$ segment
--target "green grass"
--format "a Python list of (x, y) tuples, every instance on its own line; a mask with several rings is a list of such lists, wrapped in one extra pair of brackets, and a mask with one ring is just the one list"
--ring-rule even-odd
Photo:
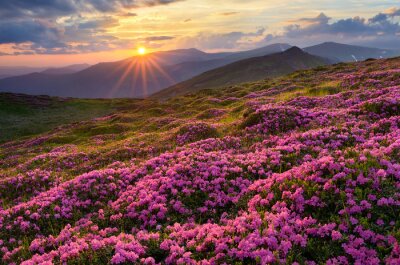
[[(225, 112), (218, 120), (223, 126), (222, 131), (231, 131), (232, 124), (237, 123), (243, 116), (243, 97), (253, 91), (270, 88), (287, 81), (297, 85), (295, 89), (282, 88), (282, 92), (275, 98), (279, 100), (289, 100), (299, 95), (310, 96), (322, 96), (336, 93), (340, 91), (337, 83), (333, 83), (329, 80), (313, 85), (309, 81), (316, 74), (312, 69), (277, 79), (265, 80), (252, 83), (226, 87), (218, 89), (205, 89), (195, 93), (174, 98), (161, 102), (153, 100), (118, 99), (66, 99), (46, 97), (37, 97), (0, 93), (0, 143), (34, 136), (49, 132), (62, 125), (67, 130), (59, 130), (48, 142), (54, 144), (78, 143), (82, 144), (90, 142), (91, 137), (105, 135), (117, 135), (121, 139), (132, 137), (138, 137), (137, 133), (159, 133), (169, 129), (178, 129), (188, 121), (194, 119), (209, 109), (219, 109)], [(168, 117), (174, 119), (164, 125), (149, 124), (149, 120), (159, 119)], [(94, 118), (102, 117), (111, 114), (115, 114), (112, 118), (93, 122)], [(241, 99), (237, 101), (223, 100), (227, 96)], [(209, 98), (220, 98), (220, 102), (212, 102)], [(78, 122), (84, 122), (80, 126), (68, 126)], [(217, 120), (210, 117), (209, 122)]]
[[(172, 135), (185, 125), (199, 119), (210, 124), (218, 122), (219, 126), (218, 130), (225, 133), (237, 131), (244, 119), (244, 111), (249, 108), (244, 104), (247, 100), (245, 96), (252, 92), (264, 91), (265, 95), (257, 96), (257, 102), (286, 101), (301, 96), (319, 97), (338, 93), (342, 91), (340, 80), (334, 78), (329, 74), (339, 71), (351, 72), (355, 67), (351, 64), (338, 64), (332, 66), (300, 71), (282, 77), (215, 89), (205, 89), (197, 92), (176, 97), (160, 102), (154, 99), (139, 100), (131, 99), (64, 99), (39, 96), (40, 97), (0, 93), (0, 143), (15, 140), (19, 140), (46, 133), (49, 148), (57, 145), (73, 143), (81, 147), (93, 146), (93, 138), (103, 137), (107, 143), (118, 140), (131, 139), (141, 139), (147, 134), (163, 134), (168, 131), (166, 138)], [(223, 111), (223, 115), (216, 117), (209, 116), (207, 110), (216, 109)], [(94, 120), (92, 119), (111, 115), (109, 118)], [(158, 141), (158, 145), (165, 145), (164, 141)], [(64, 129), (54, 131), (59, 125)], [(314, 78), (318, 73), (319, 79)]]
[(324, 96), (336, 94), (342, 92), (342, 90), (339, 86), (341, 82), (335, 81), (329, 81), (314, 87), (299, 87), (289, 91), (281, 93), (280, 94), (276, 96), (276, 100), (279, 101), (287, 101), (295, 98), (300, 96), (315, 97), (322, 97)]
[(54, 98), (45, 98), (39, 102), (28, 96), (21, 96), (21, 98), (15, 98), (8, 94), (0, 94), (0, 142), (18, 139), (22, 137), (35, 135), (49, 131), (61, 125), (69, 124), (99, 117), (109, 114), (130, 102), (130, 100), (93, 100), (79, 99), (61, 100)]

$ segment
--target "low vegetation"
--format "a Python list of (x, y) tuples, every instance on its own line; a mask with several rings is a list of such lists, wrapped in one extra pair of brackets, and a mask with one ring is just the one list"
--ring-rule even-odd
[[(11, 95), (2, 95), (1, 124), (6, 124), (0, 148), (0, 256), (4, 264), (284, 264), (400, 264), (400, 79), (396, 77), (400, 72), (400, 58), (338, 65), (297, 72), (284, 77), (188, 94), (165, 101), (148, 100), (87, 100), (40, 98), (22, 98), (23, 102), (9, 104)], [(6, 121), (21, 119), (14, 127)]]

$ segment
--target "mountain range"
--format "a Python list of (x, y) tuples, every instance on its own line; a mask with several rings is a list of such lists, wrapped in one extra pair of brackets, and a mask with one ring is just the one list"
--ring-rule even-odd
[(334, 60), (342, 62), (363, 61), (370, 58), (376, 58), (374, 59), (394, 57), (400, 55), (400, 51), (374, 48), (358, 46), (343, 44), (332, 42), (326, 42), (324, 43), (304, 48), (304, 52), (305, 51), (311, 54), (328, 58)]
[(36, 72), (41, 72), (46, 70), (48, 68), (42, 67), (35, 67), (17, 66), (0, 66), (0, 79), (10, 77), (24, 75)]
[(294, 47), (282, 52), (259, 57), (254, 57), (232, 63), (228, 65), (211, 70), (188, 80), (175, 85), (161, 91), (153, 95), (154, 98), (164, 99), (208, 88), (212, 88), (249, 82), (280, 76), (291, 73), (295, 71), (312, 68), (325, 65), (332, 64), (332, 60), (322, 57), (312, 55), (297, 47)]
[(43, 74), (50, 74), (57, 75), (66, 74), (70, 74), (75, 73), (81, 71), (90, 67), (90, 65), (88, 64), (73, 64), (75, 65), (70, 65), (65, 67), (55, 68), (49, 68), (41, 72)]
[(0, 79), (9, 77), (13, 77), (17, 76), (26, 75), (34, 73), (53, 74), (69, 74), (81, 71), (91, 66), (88, 64), (72, 64), (74, 65), (70, 65), (63, 67), (50, 67), (48, 68), (44, 67), (40, 67), (10, 66), (6, 66), (0, 67)]
[[(143, 98), (157, 93), (163, 90), (170, 91), (176, 90), (187, 91), (189, 86), (196, 90), (211, 85), (212, 87), (240, 82), (253, 81), (262, 78), (271, 77), (289, 73), (296, 70), (323, 64), (347, 61), (363, 60), (370, 58), (392, 57), (396, 55), (393, 51), (340, 44), (336, 43), (325, 43), (305, 48), (299, 57), (300, 50), (296, 48), (293, 56), (297, 56), (294, 61), (290, 63), (290, 54), (281, 54), (293, 46), (279, 43), (248, 51), (216, 53), (208, 53), (195, 49), (184, 49), (169, 51), (154, 52), (145, 56), (136, 56), (121, 61), (100, 63), (89, 67), (85, 65), (78, 65), (55, 69), (43, 69), (39, 72), (0, 79), (0, 92), (7, 92), (22, 93), (34, 95), (43, 95), (84, 98)], [(277, 56), (265, 57), (272, 54)], [(309, 57), (313, 55), (319, 58)]]
[(228, 64), (232, 62), (255, 56), (259, 56), (279, 52), (290, 47), (288, 44), (275, 44), (265, 47), (249, 51), (230, 53), (207, 53), (194, 49), (182, 49), (178, 50), (157, 52), (143, 56), (132, 57), (121, 61), (104, 63), (100, 63), (79, 72), (73, 74), (57, 75), (50, 75), (46, 73), (36, 73), (15, 77), (7, 78), (0, 80), (0, 91), (39, 95), (44, 94), (52, 96), (87, 98), (111, 98), (134, 97), (140, 98), (148, 96), (172, 85), (202, 73), (208, 70)]

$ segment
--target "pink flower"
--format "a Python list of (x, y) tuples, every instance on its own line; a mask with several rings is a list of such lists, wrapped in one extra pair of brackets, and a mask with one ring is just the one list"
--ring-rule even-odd
[(336, 241), (341, 239), (342, 238), (342, 234), (338, 231), (334, 231), (336, 230), (332, 231), (331, 236), (332, 236), (332, 240)]

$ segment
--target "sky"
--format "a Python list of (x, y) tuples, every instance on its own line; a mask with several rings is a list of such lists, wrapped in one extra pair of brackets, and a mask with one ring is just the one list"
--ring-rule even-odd
[(139, 47), (144, 47), (149, 51), (168, 50), (184, 48), (195, 48), (210, 52), (247, 50), (275, 43), (286, 43), (303, 47), (328, 41), (384, 48), (400, 48), (400, 4), (398, 0), (224, 0), (0, 0), (0, 66), (60, 66), (78, 63), (87, 63), (92, 64), (104, 61), (114, 61), (135, 55)]

